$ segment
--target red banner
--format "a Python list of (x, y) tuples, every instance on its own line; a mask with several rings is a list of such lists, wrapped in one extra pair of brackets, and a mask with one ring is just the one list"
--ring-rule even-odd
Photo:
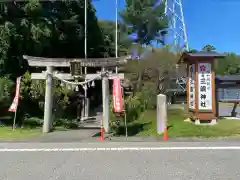
[(16, 90), (14, 99), (8, 111), (12, 112), (16, 112), (19, 101), (20, 91), (20, 85), (21, 77), (18, 77), (16, 83)]
[(122, 90), (120, 82), (120, 78), (118, 77), (117, 77), (113, 79), (113, 108), (114, 112), (118, 113), (123, 112), (124, 108), (122, 92)]

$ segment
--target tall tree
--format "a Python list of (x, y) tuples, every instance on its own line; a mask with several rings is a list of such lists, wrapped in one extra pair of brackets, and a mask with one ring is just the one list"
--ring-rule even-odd
[(142, 45), (143, 44), (149, 45), (154, 40), (156, 40), (164, 45), (164, 41), (163, 37), (167, 32), (166, 28), (168, 27), (168, 20), (164, 13), (165, 9), (164, 1), (161, 3), (156, 3), (156, 0), (150, 0), (146, 1), (138, 0), (126, 0), (126, 7), (120, 14), (121, 17), (123, 21), (128, 27), (129, 34), (135, 33), (137, 35), (136, 42)]
[(194, 53), (198, 52), (199, 51), (195, 49), (191, 49), (187, 52)]
[[(114, 21), (100, 20), (99, 19), (98, 23), (100, 27), (103, 37), (105, 50), (103, 52), (107, 53), (105, 55), (105, 56), (114, 57), (115, 55), (115, 49), (116, 25)], [(125, 55), (128, 53), (128, 49), (129, 49), (132, 43), (132, 41), (129, 37), (127, 33), (127, 30), (126, 26), (122, 23), (118, 23), (118, 52), (119, 56), (124, 55)]]
[[(23, 53), (34, 56), (57, 57), (84, 57), (84, 0), (73, 1), (69, 0), (50, 1), (50, 0), (45, 1), (37, 0), (28, 0), (26, 1), (4, 1), (0, 3), (1, 12), (0, 13), (0, 64), (2, 64), (2, 73), (13, 74), (13, 78), (26, 71), (26, 66), (25, 62), (22, 58)], [(103, 46), (103, 37), (100, 29), (98, 25), (97, 18), (95, 14), (96, 11), (89, 0), (88, 7), (88, 57), (101, 57), (101, 46)]]
[(208, 45), (210, 44), (206, 45), (202, 48), (202, 51), (208, 52), (215, 51), (217, 49), (212, 45)]
[[(128, 31), (129, 35), (134, 34), (136, 35), (134, 39), (135, 39), (135, 43), (139, 44), (142, 50), (143, 48), (144, 50), (143, 45), (151, 45), (152, 41), (156, 41), (162, 44), (164, 44), (164, 35), (167, 34), (168, 20), (164, 13), (165, 9), (165, 5), (163, 0), (160, 4), (159, 1), (153, 0), (144, 1), (142, 0), (126, 0), (126, 6), (125, 8), (120, 14), (124, 23), (128, 28)], [(137, 70), (137, 91), (140, 91), (142, 86), (142, 81), (144, 77), (144, 73), (141, 69), (141, 63), (137, 63), (137, 68), (135, 67)]]
[(238, 56), (234, 53), (227, 53), (226, 57), (216, 60), (215, 67), (214, 67), (216, 74), (223, 75), (231, 75), (240, 74), (240, 56)]

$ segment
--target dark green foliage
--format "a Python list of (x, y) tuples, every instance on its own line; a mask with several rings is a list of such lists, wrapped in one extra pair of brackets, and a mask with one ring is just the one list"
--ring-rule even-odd
[[(103, 37), (104, 43), (104, 48), (106, 48), (102, 51), (105, 52), (104, 56), (107, 57), (114, 57), (115, 55), (115, 43), (116, 25), (114, 21), (111, 21), (99, 20), (99, 26), (100, 26)], [(128, 52), (128, 50), (132, 43), (132, 40), (128, 37), (126, 25), (122, 24), (123, 23), (118, 23), (118, 52), (119, 56), (125, 56)]]
[[(155, 99), (155, 94), (150, 91), (143, 91), (130, 96), (126, 97), (125, 102), (125, 110), (127, 122), (127, 124), (131, 126), (131, 123), (140, 118), (142, 114), (146, 110), (150, 108), (152, 108), (153, 104), (152, 104)], [(113, 105), (111, 101), (111, 106), (110, 110), (111, 114), (110, 115), (110, 121), (111, 131), (119, 135), (122, 135), (122, 130), (124, 126), (124, 118), (125, 118), (124, 114), (118, 115), (120, 114), (115, 114), (113, 111)]]
[(238, 56), (234, 53), (227, 53), (226, 57), (222, 59), (216, 59), (215, 64), (214, 71), (215, 69), (216, 74), (221, 75), (233, 75), (240, 74), (240, 56)]
[(9, 79), (5, 77), (1, 78), (0, 79), (0, 117), (10, 115), (7, 111), (9, 107), (12, 102), (12, 97), (11, 99), (14, 89), (13, 84), (14, 86), (14, 82)]
[(205, 45), (202, 49), (202, 51), (209, 52), (217, 50), (216, 49), (214, 46), (210, 45)]
[[(21, 86), (21, 102), (18, 108), (18, 120), (20, 121), (34, 117), (42, 118), (43, 114), (45, 85), (45, 81), (30, 80), (30, 73), (32, 69), (29, 68), (26, 61), (22, 57), (24, 54), (33, 56), (50, 57), (84, 57), (84, 0), (71, 1), (71, 0), (48, 1), (32, 0), (25, 1), (0, 1), (0, 76), (8, 76), (15, 81), (16, 77), (23, 75)], [(87, 23), (87, 45), (88, 57), (104, 57), (107, 53), (107, 56), (115, 56), (114, 35), (114, 30), (115, 26), (113, 22), (103, 22), (99, 23), (96, 16), (96, 11), (90, 1), (88, 2)], [(58, 82), (54, 80), (54, 112), (55, 118), (60, 117), (65, 117), (69, 114), (76, 113), (76, 110), (72, 111), (72, 107), (68, 108), (68, 99), (71, 90), (64, 86), (59, 86)], [(4, 107), (8, 108), (13, 98), (11, 92), (3, 90), (5, 94), (0, 94), (1, 98), (4, 103)], [(120, 48), (118, 50), (126, 52), (127, 47), (119, 39)], [(106, 37), (112, 37), (107, 41)], [(7, 97), (6, 92), (10, 94)], [(28, 69), (30, 72), (25, 73)], [(4, 108), (3, 112), (7, 112)], [(5, 85), (0, 87), (5, 88)], [(122, 30), (123, 28), (118, 28)], [(40, 72), (41, 70), (36, 70)]]
[(145, 44), (149, 45), (153, 40), (157, 40), (159, 43), (164, 44), (164, 40), (163, 38), (166, 33), (167, 35), (168, 20), (164, 13), (165, 7), (164, 3), (163, 2), (160, 4), (156, 5), (156, 0), (149, 0), (145, 1), (139, 0), (126, 0), (126, 8), (121, 12), (121, 16), (123, 20), (123, 21), (128, 27), (128, 33), (130, 34), (135, 33), (139, 36), (136, 40), (137, 43), (141, 44)]
[[(24, 116), (33, 117), (31, 116), (39, 117), (43, 116), (44, 103), (45, 95), (45, 82), (41, 80), (31, 80), (30, 77), (30, 73), (26, 72), (24, 76), (22, 77), (21, 86), (21, 101), (19, 113), (25, 114), (24, 115)], [(54, 87), (53, 92), (54, 96), (53, 99), (53, 110), (55, 117), (62, 117), (68, 104), (68, 98), (71, 91), (71, 90), (64, 86), (60, 86), (59, 82), (56, 80), (54, 80)]]
[[(51, 1), (27, 0), (29, 1), (5, 1), (0, 3), (1, 10), (0, 13), (0, 48), (1, 46), (0, 54), (1, 70), (2, 74), (9, 74), (13, 77), (19, 76), (25, 72), (27, 67), (26, 62), (22, 59), (22, 55), (25, 54), (34, 56), (51, 57), (84, 57), (84, 0), (73, 1), (69, 0)], [(90, 2), (88, 5), (88, 57), (101, 57), (104, 44), (104, 40), (95, 15), (95, 9)]]

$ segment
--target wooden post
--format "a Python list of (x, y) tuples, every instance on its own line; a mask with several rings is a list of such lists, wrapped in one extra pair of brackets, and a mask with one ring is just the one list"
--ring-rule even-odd
[(52, 125), (52, 105), (53, 101), (52, 90), (52, 83), (53, 79), (52, 75), (53, 71), (53, 67), (51, 66), (47, 66), (47, 73), (46, 82), (45, 97), (44, 114), (44, 120), (43, 129), (43, 133), (47, 133), (51, 131)]

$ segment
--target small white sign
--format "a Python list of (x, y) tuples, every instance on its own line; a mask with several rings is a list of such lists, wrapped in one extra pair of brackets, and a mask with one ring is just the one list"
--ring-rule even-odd
[(211, 64), (209, 63), (199, 63), (198, 66), (198, 106), (199, 110), (212, 110), (212, 79), (211, 68)]
[(191, 65), (189, 65), (188, 74), (189, 72), (189, 81), (188, 79), (189, 83), (188, 81), (189, 87), (189, 108), (191, 109), (195, 109), (195, 65), (193, 64)]

